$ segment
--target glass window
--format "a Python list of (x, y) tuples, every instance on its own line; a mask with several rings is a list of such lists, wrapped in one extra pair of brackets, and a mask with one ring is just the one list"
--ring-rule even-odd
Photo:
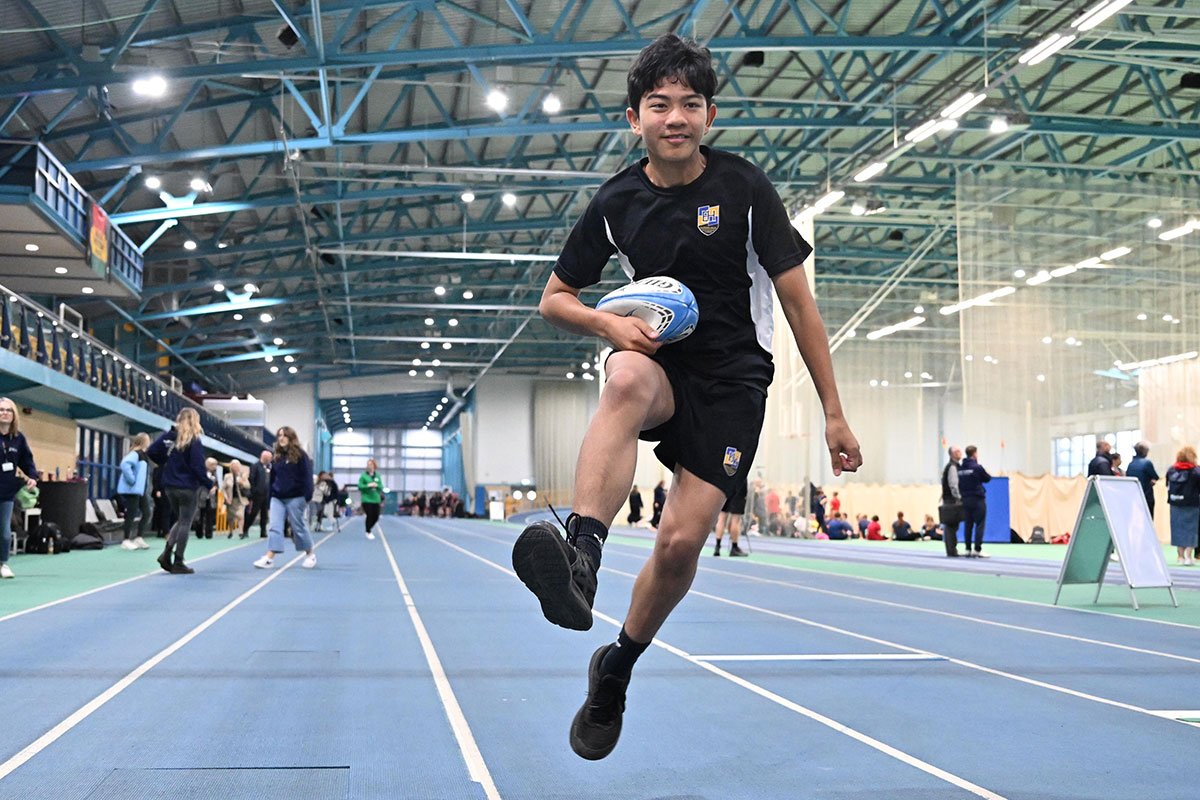
[(336, 432), (333, 437), (332, 460), (335, 481), (354, 487), (365, 468), (367, 459), (374, 458), (385, 487), (392, 491), (408, 493), (424, 491), (439, 491), (442, 487), (442, 461), (441, 432), (418, 429), (387, 428)]

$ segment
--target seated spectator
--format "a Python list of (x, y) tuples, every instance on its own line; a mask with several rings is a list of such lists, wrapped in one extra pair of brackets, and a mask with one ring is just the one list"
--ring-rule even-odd
[(874, 541), (888, 540), (888, 537), (882, 534), (882, 527), (879, 521), (879, 516), (873, 515), (867, 529), (866, 539)]
[(903, 512), (897, 512), (897, 519), (892, 523), (893, 537), (894, 541), (915, 541), (920, 539), (920, 536), (912, 531), (911, 525), (905, 520)]
[(924, 523), (922, 527), (921, 535), (923, 540), (935, 540), (942, 541), (943, 537), (940, 526), (934, 520), (932, 515), (926, 514)]
[(866, 539), (870, 522), (869, 517), (865, 514), (859, 514), (857, 518), (857, 535), (853, 538), (861, 538)]
[(838, 512), (834, 512), (831, 520), (827, 523), (828, 533), (829, 540), (844, 540), (850, 538), (853, 529), (849, 522)]

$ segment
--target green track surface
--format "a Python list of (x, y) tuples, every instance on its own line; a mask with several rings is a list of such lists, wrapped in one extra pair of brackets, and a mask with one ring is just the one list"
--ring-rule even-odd
[[(109, 545), (104, 550), (80, 551), (51, 555), (14, 554), (8, 563), (17, 577), (11, 580), (0, 580), (0, 617), (119, 582), (150, 574), (163, 573), (155, 560), (165, 545), (164, 539), (149, 538), (150, 550), (125, 551), (117, 545)], [(203, 557), (248, 544), (247, 567), (265, 546), (265, 541), (257, 538), (247, 540), (229, 539), (221, 534), (210, 540), (189, 539), (185, 555), (186, 561), (199, 571), (203, 569)], [(181, 580), (187, 576), (169, 576)]]

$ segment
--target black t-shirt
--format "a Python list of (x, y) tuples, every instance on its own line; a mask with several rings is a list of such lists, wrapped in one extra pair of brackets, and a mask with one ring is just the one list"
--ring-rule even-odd
[(630, 280), (662, 275), (678, 279), (695, 294), (700, 314), (697, 330), (683, 341), (661, 347), (657, 354), (696, 374), (750, 386), (765, 392), (772, 378), (773, 277), (801, 264), (813, 250), (794, 229), (779, 196), (762, 170), (734, 154), (702, 147), (708, 163), (701, 176), (686, 186), (665, 188), (654, 185), (644, 174), (645, 159), (615, 175), (600, 188), (573, 229), (553, 270), (560, 280), (577, 290), (597, 283), (613, 254)]

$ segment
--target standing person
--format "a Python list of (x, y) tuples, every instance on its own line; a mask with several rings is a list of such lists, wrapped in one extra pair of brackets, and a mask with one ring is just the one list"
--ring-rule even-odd
[(745, 510), (748, 488), (744, 480), (738, 490), (725, 503), (717, 519), (715, 531), (716, 535), (716, 542), (712, 556), (720, 556), (721, 544), (724, 532), (728, 530), (730, 534), (729, 557), (744, 557), (749, 555), (738, 546), (742, 517)]
[(836, 514), (840, 513), (841, 507), (841, 503), (838, 492), (834, 491), (829, 501), (829, 509), (832, 514)]
[(1186, 445), (1177, 454), (1176, 461), (1166, 472), (1168, 500), (1170, 511), (1171, 544), (1177, 548), (1177, 563), (1190, 566), (1195, 564), (1195, 553), (1200, 533), (1200, 470), (1197, 466), (1197, 458), (1195, 448)]
[[(416, 516), (420, 517), (424, 517), (427, 498), (426, 494), (423, 490), (416, 498)], [(372, 535), (368, 529), (368, 538), (373, 538), (373, 533)]]
[(958, 557), (957, 542), (957, 531), (964, 518), (962, 498), (959, 482), (959, 469), (962, 458), (961, 448), (952, 445), (948, 450), (948, 462), (942, 473), (941, 484), (942, 488), (941, 503), (938, 510), (940, 521), (944, 528), (944, 546), (947, 557)]
[[(120, 463), (120, 476), (118, 480), (117, 492), (122, 498), (125, 513), (121, 548), (125, 550), (149, 549), (149, 545), (145, 542), (144, 537), (152, 520), (152, 510), (150, 498), (150, 462), (145, 452), (150, 443), (149, 436), (145, 433), (138, 433), (133, 437), (130, 450)], [(140, 519), (137, 538), (133, 537), (134, 521)]]
[(811, 512), (814, 516), (817, 522), (818, 529), (822, 532), (827, 533), (825, 514), (827, 499), (823, 490), (819, 488), (814, 492), (811, 504)]
[(375, 459), (368, 459), (365, 470), (358, 479), (358, 487), (360, 491), (361, 501), (365, 517), (366, 538), (371, 540), (375, 539), (374, 528), (380, 516), (382, 497), (385, 492), (381, 479), (377, 474), (377, 465)]
[(241, 538), (246, 538), (256, 518), (258, 519), (260, 531), (260, 538), (267, 538), (267, 529), (269, 510), (269, 500), (271, 480), (271, 466), (274, 456), (271, 450), (263, 450), (258, 461), (251, 466), (249, 472), (250, 495)]
[(1108, 441), (1102, 440), (1096, 444), (1096, 453), (1093, 459), (1089, 462), (1087, 474), (1089, 477), (1093, 475), (1108, 476), (1113, 476), (1111, 452), (1113, 447)]
[(1110, 453), (1112, 472), (1114, 476), (1123, 477), (1125, 474), (1122, 469), (1122, 455), (1118, 452)]
[(651, 528), (657, 530), (660, 522), (667, 495), (665, 487), (665, 481), (660, 480), (656, 485), (653, 491), (653, 503), (652, 507), (653, 513), (649, 523)]
[(627, 517), (627, 523), (631, 526), (635, 526), (642, 520), (642, 512), (643, 502), (637, 486), (633, 484), (629, 497), (629, 505), (630, 511)]
[[(972, 445), (966, 448), (964, 458), (958, 468), (959, 487), (962, 499), (964, 518), (964, 529), (963, 538), (966, 557), (990, 558), (981, 550), (987, 513), (986, 496), (984, 485), (992, 478), (977, 460), (977, 448)], [(974, 550), (972, 550), (972, 533), (974, 529)]]
[(788, 511), (789, 518), (795, 518), (797, 511), (797, 505), (798, 499), (794, 493), (790, 489), (785, 500)]
[(340, 490), (331, 472), (325, 472), (322, 480), (325, 490), (323, 500), (317, 511), (317, 531), (323, 530), (323, 519), (329, 511), (335, 530), (338, 529), (337, 509)]
[(252, 564), (258, 569), (272, 569), (274, 556), (284, 551), (285, 545), (283, 530), (285, 519), (290, 521), (294, 548), (307, 554), (301, 565), (308, 570), (316, 566), (316, 561), (313, 541), (305, 520), (305, 512), (313, 493), (312, 459), (301, 448), (294, 429), (285, 425), (278, 430), (271, 472), (269, 536), (266, 553)]
[(10, 398), (0, 396), (0, 469), (0, 578), (10, 579), (16, 577), (8, 564), (11, 545), (11, 520), (16, 494), (24, 487), (31, 489), (36, 487), (39, 474), (34, 463), (33, 455), (23, 434), (19, 432), (18, 409)]
[(213, 488), (205, 463), (200, 437), (203, 433), (198, 412), (191, 408), (183, 408), (177, 416), (176, 425), (159, 436), (147, 450), (147, 456), (162, 466), (162, 478), (163, 492), (175, 513), (175, 521), (170, 530), (164, 551), (157, 559), (162, 569), (173, 574), (192, 574), (195, 570), (185, 564), (184, 556), (189, 534), (201, 496)]
[(226, 518), (229, 525), (229, 538), (232, 539), (238, 533), (243, 539), (245, 535), (242, 530), (246, 500), (250, 494), (250, 482), (239, 461), (235, 459), (230, 461), (229, 470), (223, 479), (222, 492), (227, 511)]
[(1130, 477), (1136, 477), (1139, 481), (1143, 490), (1151, 517), (1153, 518), (1155, 505), (1153, 486), (1160, 478), (1153, 464), (1148, 458), (1150, 448), (1147, 442), (1142, 441), (1134, 445), (1135, 456), (1131, 461), (1126, 471), (1126, 475)]
[(211, 487), (207, 493), (202, 493), (198, 502), (196, 521), (196, 534), (198, 539), (213, 539), (217, 514), (217, 495), (219, 488), (219, 482), (217, 474), (218, 461), (210, 456), (204, 463), (207, 475), (211, 483)]
[[(826, 437), (835, 473), (860, 466), (859, 447), (845, 421), (837, 393), (825, 329), (801, 264), (812, 250), (796, 232), (783, 205), (763, 171), (736, 156), (699, 145), (716, 114), (712, 101), (717, 81), (707, 49), (668, 33), (645, 48), (629, 71), (627, 119), (649, 155), (603, 184), (570, 234), (545, 288), (539, 308), (547, 322), (575, 333), (605, 338), (616, 348), (605, 364), (607, 380), (579, 452), (566, 540), (545, 520), (528, 526), (513, 547), (514, 570), (539, 599), (549, 621), (574, 629), (589, 630), (603, 541), (632, 484), (639, 438), (660, 441), (655, 454), (673, 474), (670, 496), (660, 516), (655, 546), (635, 582), (630, 608), (616, 642), (596, 649), (588, 668), (588, 697), (571, 724), (570, 745), (581, 758), (603, 759), (617, 744), (631, 668), (693, 582), (699, 555), (722, 507), (744, 481), (757, 447), (772, 370), (771, 356), (772, 283), (826, 412)], [(695, 332), (682, 342), (662, 347), (645, 321), (596, 311), (579, 302), (579, 291), (598, 282), (611, 255), (618, 254), (634, 279), (660, 274), (678, 279), (695, 293), (701, 317)]]
[(766, 508), (768, 529), (772, 529), (780, 527), (781, 519), (781, 504), (780, 499), (776, 491), (772, 488), (768, 487), (765, 497), (765, 506)]
[(317, 474), (317, 478), (314, 484), (312, 498), (308, 505), (307, 512), (307, 521), (311, 529), (319, 531), (321, 527), (321, 510), (326, 498), (328, 490), (328, 485), (325, 480), (327, 473), (323, 470)]

